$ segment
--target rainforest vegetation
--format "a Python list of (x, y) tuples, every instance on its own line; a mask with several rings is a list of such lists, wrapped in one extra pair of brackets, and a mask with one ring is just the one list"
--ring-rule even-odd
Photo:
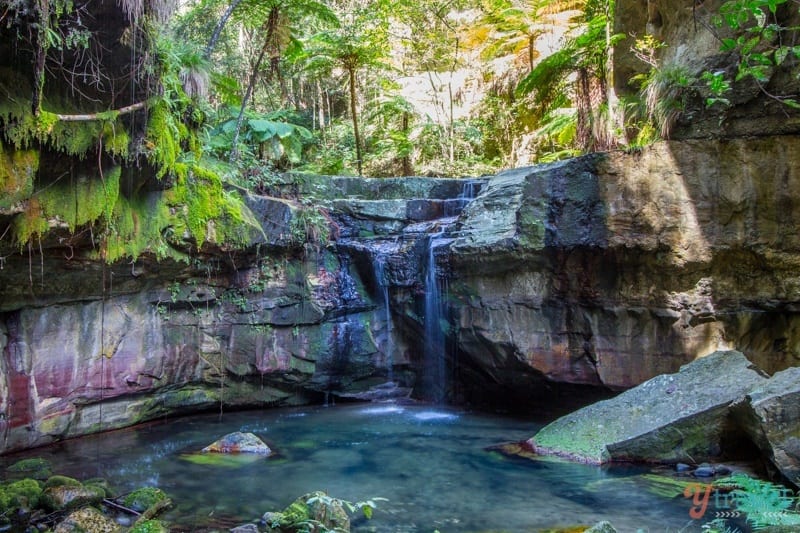
[[(206, 243), (244, 244), (252, 227), (241, 194), (269, 192), (276, 173), (288, 171), (381, 177), (412, 175), (464, 176), (620, 147), (634, 148), (669, 136), (688, 99), (704, 99), (709, 106), (724, 106), (734, 79), (763, 77), (765, 70), (797, 56), (800, 48), (775, 39), (788, 29), (771, 22), (783, 0), (730, 0), (721, 6), (718, 24), (739, 32), (719, 39), (721, 48), (738, 60), (738, 72), (698, 73), (659, 65), (660, 42), (651, 35), (636, 39), (613, 32), (613, 0), (335, 0), (196, 0), (176, 7), (170, 0), (127, 0), (93, 3), (76, 0), (3, 0), (0, 11), (0, 223), (3, 249), (35, 250), (53, 227), (60, 228), (68, 250), (89, 241), (94, 255), (108, 261), (141, 254), (180, 257)], [(631, 48), (642, 63), (642, 74), (626, 81), (631, 91), (615, 94), (612, 68), (615, 45)]]

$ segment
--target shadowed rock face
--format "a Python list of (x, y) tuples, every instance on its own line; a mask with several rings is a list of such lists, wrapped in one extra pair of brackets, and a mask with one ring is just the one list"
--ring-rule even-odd
[(767, 139), (662, 143), (638, 153), (587, 157), (554, 165), (509, 171), (490, 180), (483, 192), (462, 214), (460, 232), (451, 247), (451, 294), (453, 322), (463, 376), (476, 386), (464, 387), (470, 391), (487, 390), (481, 379), (497, 385), (493, 393), (518, 382), (542, 380), (628, 388), (718, 349), (737, 348), (769, 373), (800, 363), (797, 304), (800, 293), (796, 268), (799, 246), (796, 222), (800, 209), (793, 192), (800, 184), (800, 172), (794, 162), (800, 143), (796, 137), (775, 137)]
[[(448, 401), (519, 408), (587, 401), (586, 390), (626, 389), (720, 349), (737, 349), (770, 374), (800, 362), (800, 240), (796, 221), (800, 219), (800, 139), (790, 136), (748, 140), (666, 142), (635, 153), (601, 154), (550, 165), (509, 171), (479, 182), (481, 193), (456, 217), (430, 221), (463, 203), (464, 180), (406, 179), (362, 180), (322, 177), (291, 186), (306, 199), (314, 193), (336, 240), (328, 246), (299, 246), (292, 234), (299, 205), (290, 199), (257, 197), (249, 205), (265, 231), (248, 250), (205, 249), (192, 263), (154, 262), (151, 257), (103, 267), (75, 250), (62, 249), (56, 236), (29, 253), (4, 248), (0, 282), (0, 450), (13, 450), (174, 414), (224, 408), (292, 405), (323, 401), (326, 396), (370, 398), (389, 390), (417, 389), (430, 367), (446, 377), (443, 397)], [(425, 330), (440, 327), (442, 366), (426, 361)], [(426, 322), (426, 277), (440, 281), (438, 317)], [(441, 234), (435, 255), (427, 250), (431, 234)]]
[(736, 419), (752, 440), (788, 481), (796, 486), (800, 486), (800, 367), (793, 367), (776, 374), (767, 382), (752, 390), (737, 406), (735, 410)]

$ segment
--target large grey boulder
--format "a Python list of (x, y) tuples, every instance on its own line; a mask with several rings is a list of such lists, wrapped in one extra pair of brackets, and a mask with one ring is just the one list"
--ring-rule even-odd
[(749, 392), (746, 398), (735, 410), (738, 421), (756, 444), (788, 481), (800, 487), (800, 367), (793, 367), (776, 374), (762, 385)]
[(738, 351), (718, 351), (682, 367), (678, 373), (658, 376), (609, 400), (598, 402), (561, 418), (546, 426), (527, 442), (539, 453), (557, 455), (584, 462), (599, 464), (617, 461), (669, 462), (706, 460), (719, 455), (726, 430), (730, 406), (757, 387), (767, 382), (767, 377)]

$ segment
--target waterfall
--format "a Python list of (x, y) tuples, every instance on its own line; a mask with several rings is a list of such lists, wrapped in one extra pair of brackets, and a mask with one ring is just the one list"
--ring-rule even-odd
[(451, 385), (452, 354), (448, 354), (448, 335), (450, 334), (449, 309), (447, 304), (449, 281), (448, 274), (439, 267), (440, 263), (445, 262), (453, 239), (450, 232), (459, 214), (476, 195), (481, 185), (473, 180), (465, 180), (460, 196), (445, 201), (444, 210), (445, 217), (437, 222), (435, 232), (427, 237), (426, 248), (427, 252), (424, 269), (424, 315), (423, 364), (422, 393), (427, 399), (437, 403), (447, 401)]
[(445, 237), (445, 232), (441, 231), (428, 237), (425, 270), (424, 316), (423, 363), (423, 393), (429, 400), (440, 403), (446, 399), (447, 391), (446, 331), (448, 324), (448, 319), (446, 311), (447, 281), (446, 276), (440, 276), (437, 267), (437, 251), (445, 251), (450, 240)]

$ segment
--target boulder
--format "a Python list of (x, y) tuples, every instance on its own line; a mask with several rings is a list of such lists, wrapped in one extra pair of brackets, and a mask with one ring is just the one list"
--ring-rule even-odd
[(165, 502), (169, 502), (169, 497), (161, 489), (154, 487), (143, 487), (137, 489), (126, 495), (122, 502), (124, 506), (139, 513), (143, 513), (150, 512), (154, 514), (155, 509), (165, 506)]
[(123, 529), (111, 519), (92, 507), (84, 507), (71, 513), (53, 529), (54, 533), (117, 533)]
[(46, 508), (55, 511), (75, 508), (86, 505), (98, 504), (104, 499), (106, 495), (104, 490), (100, 487), (91, 485), (87, 486), (81, 485), (76, 486), (70, 485), (58, 485), (46, 488), (42, 494), (41, 499)]
[[(280, 513), (271, 513), (267, 523), (272, 525), (277, 520), (281, 529), (297, 530), (310, 520), (319, 523), (323, 531), (331, 531), (350, 532), (350, 521), (341, 499), (331, 497), (320, 491), (315, 492), (306, 494), (298, 498)], [(267, 520), (267, 514), (263, 519)]]
[(272, 451), (262, 440), (252, 433), (239, 432), (235, 432), (227, 435), (202, 449), (203, 452), (222, 453), (247, 453), (265, 455), (270, 455)]
[(794, 367), (777, 373), (762, 385), (750, 391), (745, 400), (735, 407), (735, 412), (738, 421), (752, 440), (788, 481), (800, 487), (800, 367)]
[(742, 353), (737, 351), (718, 351), (682, 367), (678, 373), (658, 376), (609, 400), (598, 402), (558, 419), (538, 432), (528, 443), (537, 453), (556, 455), (583, 462), (599, 464), (617, 461), (662, 462), (697, 461), (720, 456), (725, 437), (729, 430), (728, 417), (731, 405), (757, 387), (767, 382), (765, 375), (750, 363)]

